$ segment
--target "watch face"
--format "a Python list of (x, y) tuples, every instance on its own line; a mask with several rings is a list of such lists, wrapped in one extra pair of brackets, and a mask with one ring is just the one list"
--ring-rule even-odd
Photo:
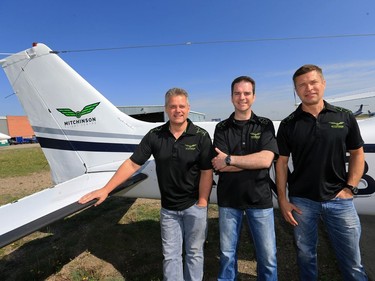
[(230, 165), (231, 163), (231, 159), (229, 155), (225, 158), (225, 161), (226, 165)]

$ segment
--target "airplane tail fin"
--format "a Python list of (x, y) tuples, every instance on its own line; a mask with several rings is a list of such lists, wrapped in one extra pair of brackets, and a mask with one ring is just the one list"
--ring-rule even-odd
[[(67, 64), (53, 51), (43, 44), (37, 44), (31, 48), (3, 59), (0, 62), (9, 80), (29, 119), (31, 125), (47, 159), (51, 168), (52, 178), (55, 184), (60, 183), (91, 171), (95, 172), (98, 166), (106, 165), (109, 170), (112, 162), (124, 160), (133, 151), (135, 146), (145, 133), (144, 122), (134, 119), (120, 111)], [(100, 152), (114, 152), (100, 154)]]

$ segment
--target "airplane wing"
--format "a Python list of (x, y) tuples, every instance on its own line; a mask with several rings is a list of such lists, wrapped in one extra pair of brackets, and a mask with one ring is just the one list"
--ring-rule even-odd
[[(46, 226), (56, 221), (83, 209), (90, 207), (97, 201), (93, 200), (85, 204), (80, 204), (76, 201), (86, 193), (104, 185), (112, 176), (115, 172), (103, 172), (97, 173), (86, 174), (69, 181), (41, 191), (19, 200), (0, 207), (0, 248), (13, 242)], [(128, 191), (147, 178), (147, 175), (143, 173), (138, 173), (111, 192), (110, 195), (123, 191)]]

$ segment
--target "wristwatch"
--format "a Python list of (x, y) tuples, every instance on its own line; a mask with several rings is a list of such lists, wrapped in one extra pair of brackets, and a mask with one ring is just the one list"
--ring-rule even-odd
[(231, 156), (229, 155), (227, 155), (225, 159), (225, 164), (228, 166), (232, 165), (231, 164)]
[(350, 189), (353, 195), (357, 195), (358, 193), (358, 187), (347, 184), (346, 187)]

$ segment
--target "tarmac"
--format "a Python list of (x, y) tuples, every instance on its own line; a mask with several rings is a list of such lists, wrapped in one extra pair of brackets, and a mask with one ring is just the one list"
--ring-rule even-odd
[(362, 230), (360, 245), (361, 247), (362, 262), (365, 268), (367, 274), (370, 281), (375, 281), (375, 216), (365, 215), (360, 215)]

